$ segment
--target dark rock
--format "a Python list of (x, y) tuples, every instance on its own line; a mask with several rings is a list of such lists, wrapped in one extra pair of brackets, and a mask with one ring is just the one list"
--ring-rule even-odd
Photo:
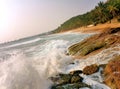
[(78, 75), (82, 73), (82, 70), (74, 70), (76, 71), (71, 71), (70, 74), (73, 75)]
[(50, 88), (53, 89), (64, 89), (64, 87), (62, 86), (54, 86), (54, 85)]
[(73, 77), (72, 75), (71, 82), (71, 83), (75, 83), (82, 82), (83, 78), (78, 75), (74, 75)]
[(93, 74), (94, 73), (98, 71), (99, 69), (99, 68), (96, 64), (92, 64), (94, 65), (87, 66), (83, 69), (83, 73), (87, 75)]
[(90, 86), (84, 83), (75, 83), (71, 84), (67, 84), (60, 86), (55, 86), (50, 89), (77, 89), (81, 88), (86, 87), (90, 88)]
[(71, 75), (67, 74), (69, 75), (65, 75), (60, 78), (58, 82), (59, 84), (60, 85), (70, 83), (71, 77)]
[(60, 78), (59, 76), (54, 76), (56, 77), (51, 77), (49, 78), (52, 82), (56, 84)]
[(55, 83), (53, 84), (60, 85), (66, 84), (71, 82), (72, 75), (68, 74), (59, 74), (59, 75), (55, 77), (51, 77), (50, 79)]
[(116, 33), (120, 31), (120, 27), (116, 28), (112, 28), (107, 32), (110, 34)]

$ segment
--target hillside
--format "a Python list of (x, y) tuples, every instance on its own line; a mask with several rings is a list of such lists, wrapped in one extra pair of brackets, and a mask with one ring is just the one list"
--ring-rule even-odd
[(99, 2), (97, 6), (94, 6), (96, 7), (92, 10), (84, 14), (73, 17), (68, 20), (62, 24), (60, 24), (62, 25), (53, 31), (51, 32), (56, 33), (61, 32), (68, 31), (72, 29), (74, 29), (82, 27), (87, 27), (88, 25), (92, 25), (97, 26), (99, 24), (103, 24), (107, 22), (111, 23), (112, 18), (113, 19), (117, 19), (118, 22), (120, 22), (120, 0), (108, 0), (108, 1), (104, 3), (105, 2)]

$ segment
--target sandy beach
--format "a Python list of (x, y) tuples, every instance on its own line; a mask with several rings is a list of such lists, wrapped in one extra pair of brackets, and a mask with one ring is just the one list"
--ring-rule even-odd
[[(100, 33), (106, 30), (111, 28), (115, 28), (120, 27), (120, 22), (115, 21), (117, 20), (112, 20), (111, 23), (109, 22), (103, 24), (99, 24), (95, 26), (93, 26), (81, 27), (74, 29), (73, 29), (69, 31), (64, 31), (67, 32), (74, 32), (87, 33), (94, 33), (92, 32), (96, 33), (94, 32), (100, 32)], [(65, 32), (61, 32), (59, 33), (63, 33)]]

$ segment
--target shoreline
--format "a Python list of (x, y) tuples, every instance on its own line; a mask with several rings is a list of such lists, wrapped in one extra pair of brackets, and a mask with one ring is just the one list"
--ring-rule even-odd
[(98, 24), (97, 26), (93, 26), (89, 27), (90, 26), (86, 27), (81, 27), (67, 31), (63, 31), (56, 34), (62, 33), (66, 33), (70, 32), (73, 33), (71, 32), (76, 33), (76, 32), (79, 33), (101, 33), (107, 30), (108, 29), (120, 27), (120, 22), (112, 21), (114, 22), (109, 23), (109, 22), (102, 24)]

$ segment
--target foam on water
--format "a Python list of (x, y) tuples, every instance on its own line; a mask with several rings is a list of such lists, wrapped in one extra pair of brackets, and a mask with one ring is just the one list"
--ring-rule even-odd
[(115, 56), (120, 55), (120, 45), (115, 45), (117, 46), (106, 49), (95, 55), (89, 56), (88, 58), (84, 59), (79, 59), (74, 61), (75, 65), (69, 65), (68, 68), (68, 72), (74, 70), (76, 70), (81, 69), (81, 70), (86, 66), (88, 66), (92, 64), (99, 64), (97, 65), (101, 64), (105, 64), (109, 62), (108, 61), (115, 57)]
[[(58, 73), (68, 73), (73, 70), (76, 70), (81, 69), (87, 65), (93, 64), (96, 63), (105, 63), (109, 60), (105, 61), (103, 60), (106, 59), (106, 55), (110, 54), (110, 57), (114, 55), (115, 55), (119, 54), (118, 50), (115, 50), (119, 48), (119, 46), (116, 46), (116, 48), (107, 49), (96, 55), (88, 58), (88, 59), (79, 61), (77, 60), (73, 60), (70, 56), (66, 56), (65, 53), (66, 52), (69, 45), (74, 43), (78, 41), (84, 39), (82, 38), (88, 37), (83, 35), (82, 37), (77, 34), (77, 36), (74, 34), (73, 33), (70, 37), (68, 34), (64, 34), (64, 38), (60, 33), (60, 35), (56, 35), (50, 36), (45, 39), (47, 39), (45, 43), (44, 44), (36, 45), (30, 47), (5, 51), (0, 52), (0, 61), (1, 59), (0, 66), (0, 89), (50, 89), (50, 87), (52, 84), (52, 83), (49, 79), (49, 77), (56, 75)], [(93, 80), (92, 79), (92, 78), (87, 76), (83, 76), (85, 80), (83, 81), (87, 83), (89, 83), (86, 81), (92, 81), (92, 85), (96, 85), (98, 86), (93, 86), (93, 89), (110, 89), (105, 87), (108, 87), (104, 85), (103, 84), (101, 88), (100, 86), (102, 85), (100, 83)], [(88, 88), (84, 88), (82, 89), (86, 89)], [(100, 76), (99, 74), (96, 75)], [(73, 63), (74, 61), (74, 65)]]
[[(49, 43), (44, 44), (44, 51), (41, 52), (35, 55), (34, 58), (35, 65), (33, 66), (37, 66), (42, 65), (43, 69), (43, 72), (41, 73), (45, 73), (44, 75), (48, 76), (46, 77), (51, 76), (57, 73), (63, 71), (61, 70), (65, 71), (65, 66), (71, 62), (72, 62), (72, 58), (68, 56), (65, 55), (66, 48), (68, 43), (68, 41), (58, 40), (52, 40), (54, 41), (50, 41)], [(37, 70), (41, 70), (41, 69), (40, 67), (35, 67), (39, 69)], [(38, 56), (39, 55), (41, 56)]]
[(0, 47), (0, 49), (13, 47), (23, 45), (30, 43), (36, 42), (40, 40), (42, 38), (38, 38), (36, 39), (24, 42), (13, 44), (8, 46), (2, 47)]
[[(29, 51), (24, 51), (22, 52), (19, 50), (21, 53), (18, 54), (18, 51), (14, 51), (12, 52), (16, 55), (13, 55), (8, 59), (0, 62), (0, 89), (49, 89), (51, 84), (52, 84), (48, 79), (48, 77), (52, 76), (60, 72), (62, 72), (66, 70), (65, 68), (72, 60), (70, 57), (66, 56), (65, 55), (65, 51), (67, 47), (68, 41), (60, 40), (52, 40), (43, 45), (42, 47), (44, 50), (39, 52), (37, 51), (32, 54), (32, 57), (28, 57), (27, 52)], [(39, 47), (38, 46), (31, 48), (31, 51), (35, 50), (35, 49)]]
[(39, 72), (33, 67), (33, 63), (32, 60), (28, 60), (25, 56), (21, 54), (22, 55), (19, 55), (12, 57), (8, 60), (3, 62), (3, 63), (0, 64), (0, 74), (1, 72), (0, 79), (0, 89), (48, 89), (50, 84), (50, 82), (46, 79), (47, 78), (39, 74)]

